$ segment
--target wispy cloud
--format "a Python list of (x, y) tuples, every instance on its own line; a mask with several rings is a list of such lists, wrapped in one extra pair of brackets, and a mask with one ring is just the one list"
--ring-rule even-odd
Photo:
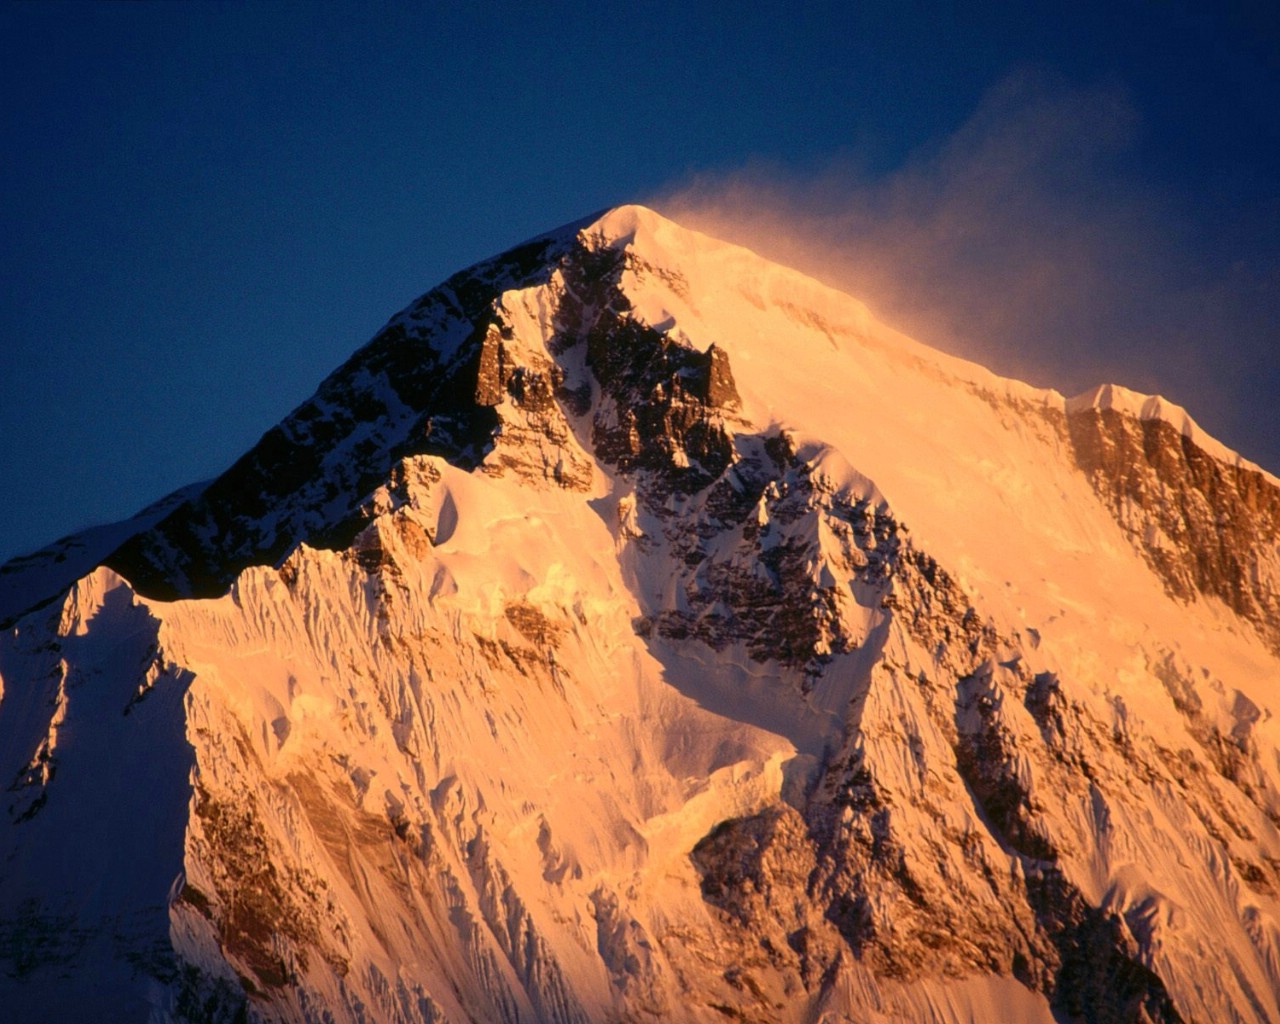
[(1010, 375), (1072, 393), (1106, 380), (1165, 395), (1186, 406), (1210, 430), (1251, 457), (1280, 471), (1280, 352), (1276, 210), (1242, 209), (1178, 192), (1141, 171), (1142, 117), (1126, 90), (1118, 82), (1076, 87), (1041, 72), (1023, 70), (993, 88), (970, 118), (942, 142), (916, 153), (891, 173), (873, 173), (851, 156), (803, 177), (766, 164), (691, 178), (652, 202), (688, 226), (738, 242), (857, 295), (888, 322), (922, 340)]

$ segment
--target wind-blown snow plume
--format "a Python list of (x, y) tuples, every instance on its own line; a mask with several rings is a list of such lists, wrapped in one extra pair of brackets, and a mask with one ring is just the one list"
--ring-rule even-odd
[(973, 115), (950, 136), (911, 155), (890, 172), (868, 168), (855, 153), (806, 175), (759, 163), (732, 172), (695, 175), (651, 203), (678, 221), (744, 245), (864, 299), (880, 315), (913, 336), (1005, 373), (1073, 393), (1106, 379), (1194, 404), (1201, 419), (1255, 460), (1280, 464), (1280, 350), (1275, 327), (1280, 320), (1280, 210), (1274, 199), (1261, 201), (1230, 223), (1213, 221), (1197, 195), (1182, 194), (1141, 169), (1142, 115), (1119, 85), (1074, 86), (1029, 69), (1009, 77), (987, 95)]

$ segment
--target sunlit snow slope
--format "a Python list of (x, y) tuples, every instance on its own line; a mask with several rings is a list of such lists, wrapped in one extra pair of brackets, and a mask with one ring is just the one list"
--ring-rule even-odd
[(878, 323), (858, 301), (637, 207), (623, 207), (542, 237), (457, 275), (407, 308), (225, 474), (125, 523), (0, 568), (0, 774), (10, 823), (0, 844), (0, 1013), (25, 1021), (552, 1022), (676, 1021), (1041, 1022), (1280, 1022), (1280, 730), (1273, 714), (1280, 642), (1280, 484), (1202, 432), (1182, 408), (1111, 385), (1068, 400), (930, 350)]

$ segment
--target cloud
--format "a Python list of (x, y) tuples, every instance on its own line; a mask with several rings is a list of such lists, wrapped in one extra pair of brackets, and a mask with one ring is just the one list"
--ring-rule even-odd
[(1259, 228), (1259, 210), (1202, 206), (1142, 173), (1142, 113), (1118, 82), (1076, 87), (1039, 71), (1021, 71), (994, 86), (970, 118), (944, 140), (912, 154), (898, 169), (878, 175), (848, 156), (804, 177), (760, 162), (729, 173), (695, 176), (653, 200), (655, 206), (689, 226), (738, 242), (856, 295), (889, 323), (934, 346), (983, 363), (997, 371), (1071, 394), (1105, 380), (1164, 395), (1188, 407), (1205, 427), (1252, 458), (1280, 471), (1280, 410), (1273, 398), (1280, 381), (1276, 297), (1280, 280), (1272, 228)]

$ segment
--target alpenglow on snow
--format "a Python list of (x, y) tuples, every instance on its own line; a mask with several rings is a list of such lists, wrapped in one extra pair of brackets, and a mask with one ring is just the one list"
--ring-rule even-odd
[(0, 841), (0, 1007), (16, 1021), (595, 1024), (631, 1022), (1280, 1022), (1280, 739), (1274, 682), (1280, 670), (1280, 481), (1208, 437), (1180, 407), (1109, 384), (1070, 400), (937, 352), (880, 324), (858, 300), (631, 205), (554, 231), (456, 275), (406, 308), (218, 479), (182, 490), (123, 523), (73, 536), (0, 568), (0, 772), (8, 824)]

